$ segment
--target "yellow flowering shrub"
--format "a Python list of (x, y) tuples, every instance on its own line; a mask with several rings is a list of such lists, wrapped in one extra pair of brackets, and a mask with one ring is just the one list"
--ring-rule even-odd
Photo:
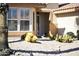
[(32, 33), (26, 33), (25, 40), (27, 42), (36, 42), (37, 38), (38, 40), (37, 36)]

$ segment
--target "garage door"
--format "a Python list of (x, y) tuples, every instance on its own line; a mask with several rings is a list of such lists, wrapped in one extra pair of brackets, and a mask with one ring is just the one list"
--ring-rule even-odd
[(61, 34), (66, 34), (68, 32), (74, 32), (76, 35), (76, 32), (78, 28), (77, 24), (76, 23), (76, 16), (72, 16), (70, 17), (58, 17), (57, 20), (58, 28), (58, 32)]

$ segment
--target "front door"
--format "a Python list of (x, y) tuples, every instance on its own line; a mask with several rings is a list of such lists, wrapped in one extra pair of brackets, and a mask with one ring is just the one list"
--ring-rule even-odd
[(40, 36), (42, 36), (48, 33), (49, 29), (49, 13), (38, 13), (37, 18), (37, 34)]

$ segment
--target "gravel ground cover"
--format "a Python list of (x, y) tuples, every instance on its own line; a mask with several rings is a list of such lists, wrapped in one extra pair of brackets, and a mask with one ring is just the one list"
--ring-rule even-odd
[(9, 38), (8, 43), (9, 41), (9, 46), (13, 51), (14, 49), (14, 53), (11, 55), (9, 56), (79, 56), (79, 41), (77, 40), (72, 43), (61, 43), (56, 41), (52, 41), (48, 39), (40, 39), (42, 38), (38, 39), (37, 43), (33, 43), (22, 41), (21, 41), (19, 37), (16, 38)]

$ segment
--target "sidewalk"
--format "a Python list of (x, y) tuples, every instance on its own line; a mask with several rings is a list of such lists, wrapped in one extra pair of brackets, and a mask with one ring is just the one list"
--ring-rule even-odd
[(13, 39), (9, 38), (9, 44), (10, 48), (14, 50), (15, 51), (14, 55), (17, 56), (15, 55), (29, 56), (79, 56), (79, 41), (75, 41), (72, 43), (61, 43), (56, 41), (52, 41), (48, 39), (40, 39), (36, 42), (38, 43), (31, 43), (19, 40), (21, 39), (19, 38), (11, 38)]

